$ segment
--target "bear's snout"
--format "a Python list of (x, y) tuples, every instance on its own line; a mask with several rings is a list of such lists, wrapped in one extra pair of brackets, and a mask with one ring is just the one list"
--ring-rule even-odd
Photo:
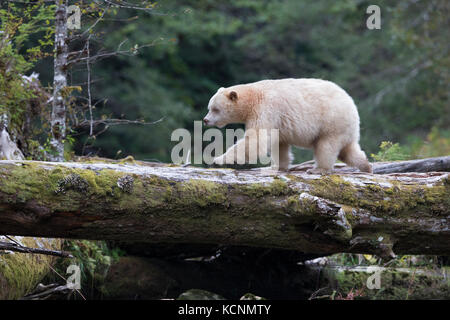
[(208, 125), (209, 121), (207, 118), (204, 118), (203, 121), (205, 125)]

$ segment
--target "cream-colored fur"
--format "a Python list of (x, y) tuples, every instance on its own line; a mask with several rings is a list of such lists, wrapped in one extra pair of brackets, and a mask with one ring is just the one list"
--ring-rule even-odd
[[(314, 150), (314, 156), (316, 164), (314, 173), (327, 173), (331, 171), (337, 158), (351, 166), (358, 167), (361, 171), (372, 172), (371, 166), (359, 145), (359, 115), (352, 98), (341, 88), (333, 82), (317, 79), (284, 79), (280, 80), (265, 80), (253, 83), (233, 86), (228, 88), (220, 88), (216, 94), (211, 98), (208, 107), (209, 111), (204, 120), (207, 125), (222, 127), (230, 123), (245, 123), (247, 129), (279, 129), (279, 162), (276, 166), (281, 170), (287, 170), (291, 161), (290, 146), (293, 145)], [(234, 163), (240, 157), (248, 157), (248, 154), (240, 154), (236, 152), (238, 145), (242, 143), (256, 143), (261, 142), (247, 136), (227, 150), (225, 154), (214, 159), (214, 163), (221, 165), (225, 163)]]

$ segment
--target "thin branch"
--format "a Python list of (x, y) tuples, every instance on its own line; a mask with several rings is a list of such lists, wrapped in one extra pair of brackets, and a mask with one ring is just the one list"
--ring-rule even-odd
[(82, 37), (84, 36), (92, 30), (103, 18), (105, 14), (110, 7), (108, 4), (104, 9), (102, 13), (98, 19), (87, 29), (79, 36)]
[[(21, 0), (7, 0), (8, 2), (13, 3), (17, 3), (29, 5), (36, 5), (36, 2), (38, 1)], [(54, 0), (39, 0), (39, 2), (47, 3), (54, 2)]]
[(104, 0), (104, 1), (110, 5), (117, 7), (123, 8), (130, 9), (140, 10), (145, 12), (148, 13), (151, 11), (153, 11), (153, 8), (148, 8), (136, 6), (132, 4), (127, 3), (123, 1), (126, 5), (119, 4), (112, 1)]
[(6, 242), (0, 242), (0, 250), (7, 250), (24, 253), (41, 254), (56, 256), (68, 258), (73, 258), (73, 257), (70, 253), (63, 251), (52, 250), (46, 249), (31, 248), (20, 245), (21, 244)]
[(121, 47), (127, 40), (122, 41), (119, 45), (117, 50), (112, 52), (101, 53), (94, 56), (81, 58), (72, 60), (66, 64), (66, 67), (76, 63), (83, 62), (90, 59), (91, 63), (96, 61), (96, 60), (114, 56), (122, 55), (126, 55), (131, 56), (136, 55), (139, 50), (147, 47), (151, 47), (155, 45), (160, 39), (157, 40), (155, 40), (150, 43), (144, 45), (138, 46), (136, 46), (127, 50), (121, 50)]
[(48, 284), (50, 285), (44, 285), (40, 283), (34, 292), (21, 298), (20, 300), (45, 300), (52, 297), (55, 294), (59, 294), (66, 295), (74, 291), (70, 284), (62, 285), (57, 284), (59, 283)]
[(87, 68), (87, 81), (88, 101), (88, 105), (90, 117), (90, 131), (89, 135), (92, 136), (93, 134), (93, 116), (92, 111), (91, 92), (91, 79), (90, 60), (90, 48), (89, 46), (90, 36), (89, 36), (86, 43), (87, 53), (87, 58), (86, 62)]
[[(100, 125), (112, 126), (119, 125), (137, 124), (142, 125), (152, 125), (160, 122), (164, 120), (164, 117), (162, 118), (152, 122), (146, 122), (137, 120), (115, 119), (109, 119), (93, 120), (92, 123), (93, 127)], [(91, 126), (91, 121), (89, 120), (85, 120), (81, 122), (74, 128), (80, 128), (84, 127)]]

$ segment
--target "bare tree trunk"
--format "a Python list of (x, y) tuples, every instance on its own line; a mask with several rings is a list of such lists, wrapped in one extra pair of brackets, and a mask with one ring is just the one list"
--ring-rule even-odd
[(54, 69), (54, 77), (53, 100), (51, 120), (51, 127), (52, 135), (51, 144), (54, 149), (54, 154), (51, 159), (54, 161), (64, 161), (64, 143), (66, 127), (66, 98), (64, 94), (64, 89), (67, 85), (67, 77), (66, 70), (68, 50), (68, 46), (66, 42), (67, 38), (67, 0), (55, 0), (57, 8), (56, 7), (55, 24), (55, 46)]
[(21, 160), (25, 159), (25, 158), (21, 150), (17, 146), (11, 139), (7, 129), (8, 127), (8, 118), (6, 114), (0, 114), (0, 159), (9, 160)]
[(321, 176), (302, 173), (278, 173), (256, 170), (210, 169), (149, 164), (134, 161), (110, 163), (94, 161), (84, 163), (55, 163), (28, 161), (0, 161), (0, 233), (8, 234), (71, 238), (118, 240), (155, 243), (217, 244), (298, 250), (307, 253), (328, 254), (340, 252), (371, 253), (386, 256), (396, 253), (425, 254), (450, 254), (450, 192), (449, 174), (445, 172), (407, 173), (376, 175), (349, 173)]

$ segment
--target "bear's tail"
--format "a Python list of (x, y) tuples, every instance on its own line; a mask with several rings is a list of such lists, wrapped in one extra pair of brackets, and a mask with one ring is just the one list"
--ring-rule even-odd
[(352, 142), (344, 147), (340, 152), (338, 158), (350, 166), (358, 168), (360, 171), (365, 172), (372, 173), (372, 166), (369, 162), (364, 151), (363, 152), (357, 142)]

